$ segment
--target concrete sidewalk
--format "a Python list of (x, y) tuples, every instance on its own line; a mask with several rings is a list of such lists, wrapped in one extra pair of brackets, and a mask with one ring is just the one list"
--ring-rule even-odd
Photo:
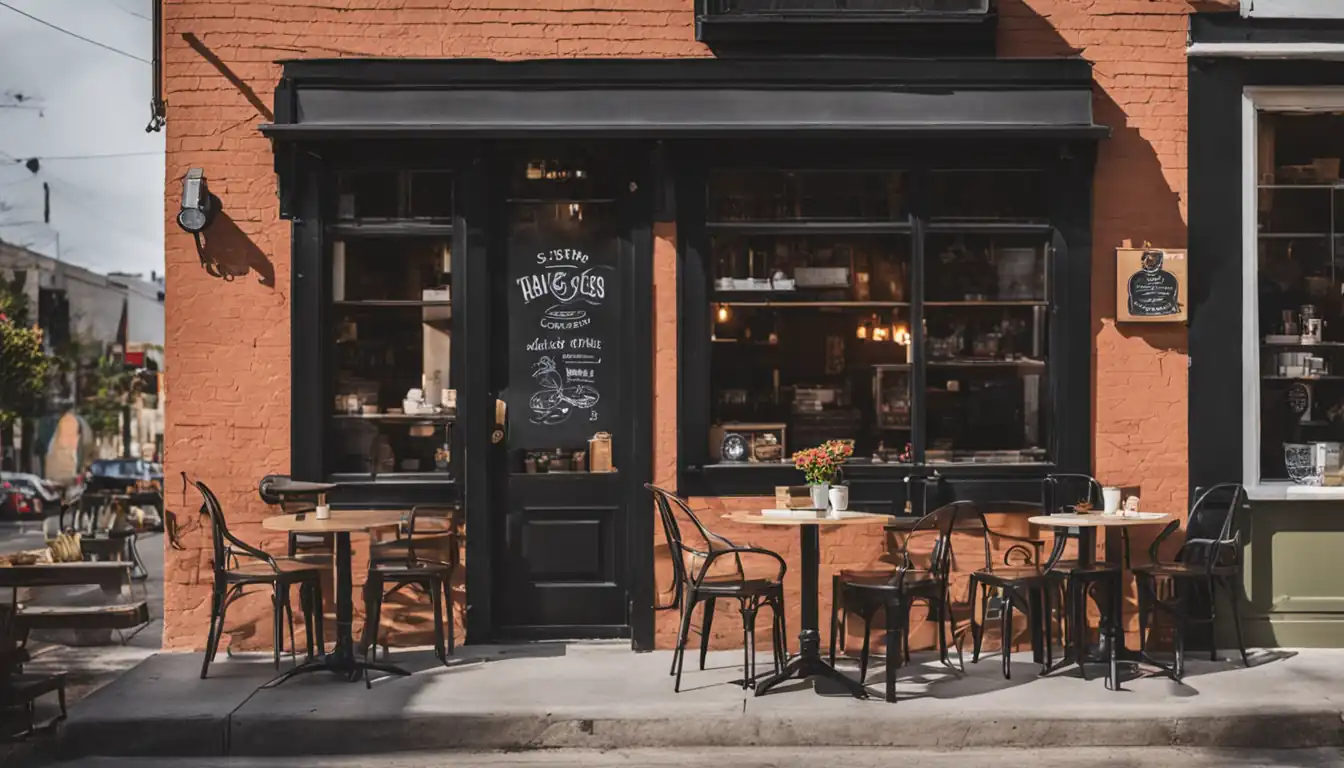
[(409, 678), (376, 680), (372, 690), (323, 675), (301, 676), (277, 688), (258, 690), (275, 672), (262, 659), (219, 659), (206, 681), (199, 680), (199, 655), (159, 654), (76, 706), (61, 738), (62, 755), (224, 755), (361, 754), (409, 750), (574, 748), (589, 749), (730, 746), (903, 746), (934, 749), (990, 747), (1170, 746), (1287, 748), (1344, 746), (1344, 651), (1257, 652), (1251, 670), (1229, 662), (1194, 661), (1183, 687), (1159, 677), (1130, 681), (1121, 692), (1107, 691), (1098, 676), (1085, 682), (1071, 669), (1041, 680), (1028, 656), (1015, 657), (1012, 681), (1002, 679), (998, 656), (990, 656), (958, 676), (926, 658), (902, 670), (898, 683), (899, 703), (889, 705), (880, 699), (881, 667), (869, 671), (873, 699), (860, 701), (800, 683), (786, 685), (759, 699), (728, 683), (740, 671), (741, 653), (711, 653), (709, 671), (687, 671), (682, 694), (673, 694), (668, 652), (634, 654), (621, 644), (558, 644), (462, 648), (450, 668), (434, 665), (429, 652), (394, 652), (392, 660), (416, 672)]

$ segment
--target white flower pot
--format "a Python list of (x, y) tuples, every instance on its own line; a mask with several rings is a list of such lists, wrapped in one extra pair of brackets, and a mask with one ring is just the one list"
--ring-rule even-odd
[(840, 512), (847, 511), (849, 499), (849, 488), (846, 486), (836, 486), (829, 489), (829, 497), (830, 507), (833, 512)]
[(810, 492), (812, 504), (814, 509), (825, 511), (828, 507), (828, 498), (830, 487), (828, 482), (821, 484), (815, 484), (810, 486)]

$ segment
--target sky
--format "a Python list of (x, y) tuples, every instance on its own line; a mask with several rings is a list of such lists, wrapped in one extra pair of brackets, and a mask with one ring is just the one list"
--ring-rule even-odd
[[(150, 116), (152, 31), (151, 0), (0, 0), (0, 239), (56, 257), (58, 233), (61, 259), (98, 272), (163, 273), (164, 181), (164, 133), (145, 133)], [(24, 17), (13, 8), (142, 60), (115, 53)], [(43, 224), (43, 182), (50, 184), (51, 225)], [(21, 161), (39, 157), (41, 169), (33, 175)]]

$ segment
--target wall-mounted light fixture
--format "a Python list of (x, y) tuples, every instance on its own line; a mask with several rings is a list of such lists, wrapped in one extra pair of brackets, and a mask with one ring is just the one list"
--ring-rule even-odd
[(210, 225), (221, 206), (219, 199), (209, 192), (203, 169), (191, 168), (184, 178), (180, 210), (177, 219), (179, 225), (184, 231), (198, 235)]

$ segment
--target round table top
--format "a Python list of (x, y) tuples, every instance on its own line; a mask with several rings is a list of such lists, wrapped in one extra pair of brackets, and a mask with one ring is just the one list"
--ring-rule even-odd
[(337, 488), (338, 484), (303, 481), (299, 481), (283, 478), (278, 478), (269, 483), (268, 491), (280, 496), (293, 494), (297, 495), (327, 493)]
[(1067, 515), (1040, 515), (1031, 517), (1027, 520), (1030, 524), (1054, 527), (1118, 527), (1163, 524), (1173, 519), (1171, 515), (1162, 513), (1141, 513), (1136, 516), (1116, 515), (1105, 515), (1098, 513), (1082, 515), (1075, 514)]
[(828, 517), (804, 517), (768, 516), (759, 511), (738, 510), (725, 514), (724, 518), (733, 522), (746, 524), (788, 526), (821, 525), (846, 525), (887, 524), (891, 519), (890, 515), (855, 512), (842, 512), (843, 517), (836, 518)]
[(367, 531), (382, 528), (397, 527), (402, 521), (406, 510), (333, 510), (328, 520), (319, 520), (314, 512), (273, 516), (263, 520), (262, 525), (265, 530), (307, 533), (333, 533)]

